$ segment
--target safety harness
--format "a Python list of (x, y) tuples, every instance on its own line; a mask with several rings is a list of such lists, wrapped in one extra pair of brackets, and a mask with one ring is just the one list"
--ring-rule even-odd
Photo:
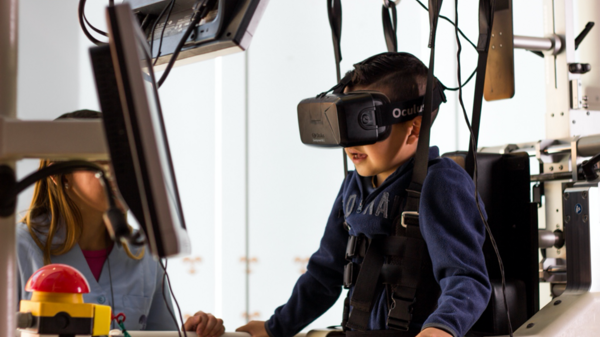
[[(346, 299), (342, 325), (348, 334), (365, 332), (368, 328), (372, 310), (381, 284), (385, 286), (388, 302), (388, 318), (387, 325), (397, 337), (403, 335), (400, 331), (408, 331), (413, 318), (417, 316), (421, 322), (434, 310), (440, 290), (433, 276), (430, 258), (419, 228), (419, 207), (421, 191), (427, 172), (429, 157), (429, 140), (434, 84), (435, 34), (442, 0), (429, 0), (431, 32), (429, 42), (430, 60), (421, 130), (416, 153), (412, 180), (406, 192), (404, 207), (401, 212), (396, 211), (393, 229), (389, 236), (378, 236), (370, 239), (362, 235), (349, 237), (346, 253), (347, 264), (344, 269), (344, 286), (348, 288), (353, 287), (352, 293)], [(338, 82), (345, 82), (340, 77), (341, 4), (339, 0), (328, 0), (328, 10), (334, 46)], [(383, 8), (384, 33), (389, 51), (397, 52), (396, 30), (397, 20), (394, 2), (387, 2)], [(385, 335), (385, 331), (369, 331), (367, 335), (372, 336), (376, 334)], [(392, 20), (388, 10), (392, 11)]]
[[(349, 237), (346, 252), (347, 263), (344, 269), (344, 288), (353, 288), (346, 298), (342, 326), (348, 336), (355, 337), (367, 337), (392, 335), (397, 337), (414, 336), (415, 332), (408, 332), (413, 319), (422, 322), (434, 311), (441, 291), (434, 278), (430, 257), (419, 227), (419, 207), (422, 188), (428, 170), (432, 101), (434, 93), (434, 77), (435, 41), (437, 26), (442, 0), (429, 0), (430, 37), (429, 42), (430, 54), (426, 94), (421, 129), (414, 161), (413, 175), (405, 196), (403, 207), (395, 207), (394, 222), (389, 236), (377, 236), (370, 239), (363, 235)], [(480, 34), (478, 44), (479, 59), (477, 71), (476, 89), (473, 116), (474, 142), (476, 143), (478, 131), (486, 63), (494, 9), (488, 0), (480, 0)], [(341, 42), (341, 0), (328, 0), (328, 11), (333, 40), (336, 63), (337, 77), (341, 87), (345, 87), (349, 78), (340, 79)], [(382, 14), (384, 34), (388, 51), (397, 52), (397, 19), (395, 3), (389, 0), (384, 0)], [(388, 305), (388, 314), (387, 327), (391, 330), (367, 331), (374, 305), (382, 284), (385, 288)], [(472, 162), (467, 164), (468, 172), (472, 170)], [(473, 160), (471, 152), (468, 160)]]

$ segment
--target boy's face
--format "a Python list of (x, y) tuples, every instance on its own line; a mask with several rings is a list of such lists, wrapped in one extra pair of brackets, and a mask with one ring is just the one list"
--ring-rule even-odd
[[(381, 183), (400, 166), (410, 159), (415, 154), (421, 123), (421, 118), (420, 116), (412, 120), (402, 123), (391, 125), (392, 130), (389, 137), (382, 141), (369, 145), (350, 147), (345, 148), (345, 152), (354, 164), (359, 175), (364, 176), (378, 176), (378, 181)], [(371, 87), (355, 87), (348, 91), (365, 90), (376, 90), (390, 96), (386, 91), (386, 88)]]

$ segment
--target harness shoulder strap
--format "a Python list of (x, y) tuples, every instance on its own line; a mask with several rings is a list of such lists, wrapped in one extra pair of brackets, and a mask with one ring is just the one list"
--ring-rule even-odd
[(474, 175), (474, 154), (473, 150), (477, 148), (479, 130), (480, 126), (481, 113), (484, 88), (489, 45), (493, 23), (494, 12), (493, 1), (487, 0), (480, 0), (479, 5), (479, 37), (477, 46), (478, 56), (478, 62), (474, 98), (473, 110), (472, 114), (471, 137), (467, 156), (465, 160), (465, 169), (472, 178)]

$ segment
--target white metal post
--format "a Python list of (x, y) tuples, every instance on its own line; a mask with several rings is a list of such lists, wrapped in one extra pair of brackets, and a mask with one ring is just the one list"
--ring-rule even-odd
[[(16, 118), (17, 84), (17, 57), (18, 35), (18, 0), (0, 0), (0, 117), (11, 118)], [(6, 218), (0, 218), (0, 229), (2, 233), (0, 237), (0, 277), (2, 281), (0, 289), (0, 336), (14, 336), (16, 327), (16, 272), (15, 219), (14, 215)], [(9, 165), (15, 168), (15, 160), (0, 162), (0, 163)]]

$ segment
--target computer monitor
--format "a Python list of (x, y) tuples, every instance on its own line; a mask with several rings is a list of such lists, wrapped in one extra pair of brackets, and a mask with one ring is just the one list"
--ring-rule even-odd
[[(230, 54), (246, 50), (249, 46), (259, 22), (268, 4), (268, 0), (216, 0), (215, 4), (204, 19), (198, 23), (179, 55), (176, 64), (187, 64)], [(143, 25), (143, 29), (149, 43), (153, 42), (153, 49), (151, 54), (154, 58), (159, 57), (155, 62), (158, 70), (168, 62), (190, 23), (193, 12), (193, 8), (198, 0), (179, 0), (175, 2), (168, 20), (165, 24), (166, 14), (159, 20), (159, 15), (164, 8), (170, 5), (171, 0), (128, 0), (135, 14)], [(152, 35), (152, 27), (157, 23)], [(160, 56), (158, 54), (160, 45)]]
[(165, 257), (190, 253), (190, 243), (187, 233), (167, 138), (148, 45), (144, 35), (128, 3), (107, 7), (107, 15), (109, 35), (109, 46), (92, 47), (90, 52), (101, 109), (103, 113), (104, 127), (117, 186), (124, 200), (144, 231), (152, 254), (156, 257)]

